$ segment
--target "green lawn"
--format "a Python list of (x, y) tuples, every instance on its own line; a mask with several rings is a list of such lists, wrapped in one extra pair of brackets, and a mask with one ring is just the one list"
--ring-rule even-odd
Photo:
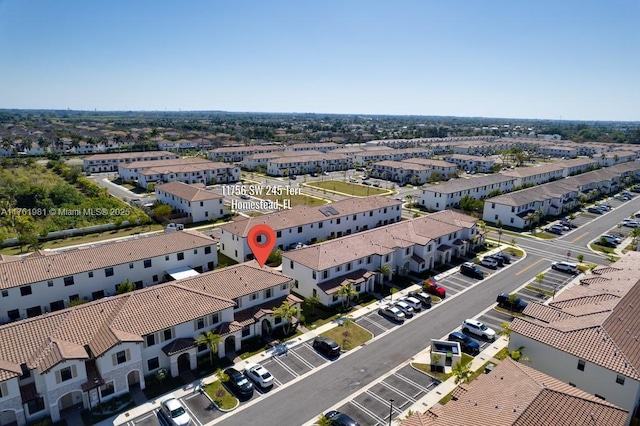
[(218, 265), (216, 269), (218, 269), (237, 264), (238, 262), (232, 259), (220, 252), (218, 252)]
[(327, 204), (328, 201), (317, 198), (302, 194), (286, 195), (262, 194), (261, 196), (255, 198), (260, 198), (273, 201), (278, 201), (281, 205), (283, 200), (287, 199), (290, 200), (291, 207), (297, 206), (297, 205), (316, 206)]
[(505, 359), (508, 355), (508, 348), (506, 347), (502, 349), (493, 357), (499, 360), (501, 360)]
[(552, 234), (544, 232), (539, 232), (534, 235), (537, 237), (543, 239), (555, 239), (557, 236), (554, 234)]
[(392, 191), (384, 189), (341, 181), (333, 180), (328, 180), (330, 181), (311, 182), (304, 184), (307, 186), (325, 190), (335, 192), (357, 196), (369, 196), (392, 193)]
[(351, 321), (344, 325), (338, 326), (321, 334), (324, 337), (328, 337), (341, 345), (342, 350), (348, 351), (361, 345), (373, 337), (369, 331), (361, 327), (352, 321)]
[(591, 249), (598, 251), (609, 254), (615, 254), (615, 252), (613, 248), (602, 246), (598, 244), (594, 243), (591, 243), (590, 246)]
[(220, 408), (226, 410), (230, 410), (238, 405), (238, 399), (231, 395), (221, 383), (220, 381), (217, 381), (204, 386), (204, 389), (207, 394), (216, 404)]

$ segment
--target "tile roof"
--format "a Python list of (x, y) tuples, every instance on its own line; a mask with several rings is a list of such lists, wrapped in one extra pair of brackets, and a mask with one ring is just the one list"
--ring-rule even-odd
[(376, 168), (388, 167), (392, 169), (398, 169), (414, 171), (418, 172), (430, 170), (431, 168), (425, 165), (417, 164), (413, 163), (409, 163), (401, 161), (387, 160), (383, 160), (385, 161), (380, 161), (373, 164), (372, 167)]
[[(400, 206), (403, 202), (384, 197), (378, 196), (376, 197), (354, 198), (349, 198), (326, 205), (314, 207), (306, 206), (296, 206), (292, 209), (279, 211), (255, 217), (248, 218), (243, 220), (238, 220), (222, 225), (220, 228), (226, 232), (243, 237), (247, 236), (250, 229), (257, 224), (267, 224), (276, 231), (298, 226), (324, 221), (381, 208)], [(329, 206), (337, 211), (339, 215), (326, 215), (321, 212), (326, 210)]]
[(215, 193), (207, 189), (201, 184), (193, 184), (191, 185), (180, 182), (170, 182), (155, 187), (156, 191), (160, 190), (185, 200), (190, 201), (200, 201), (223, 198), (223, 196)]
[(144, 236), (67, 250), (49, 251), (39, 251), (34, 255), (26, 256), (14, 261), (0, 262), (0, 288), (6, 289), (72, 275), (88, 271), (92, 271), (121, 264), (138, 261), (190, 249), (214, 245), (215, 241), (205, 235), (193, 230), (185, 230), (175, 233)]
[(507, 358), (495, 367), (491, 373), (480, 376), (470, 384), (461, 386), (457, 400), (452, 400), (443, 406), (430, 410), (429, 414), (421, 419), (422, 423), (407, 423), (411, 425), (438, 426), (458, 426), (462, 425), (487, 426), (500, 426), (515, 425), (519, 426), (558, 425), (586, 426), (593, 425), (593, 418), (597, 419), (597, 424), (612, 426), (624, 426), (629, 412), (527, 366)]
[(431, 184), (423, 186), (422, 190), (438, 193), (445, 193), (449, 194), (453, 193), (491, 185), (498, 184), (511, 181), (512, 182), (516, 181), (514, 177), (499, 175), (501, 174), (493, 174), (485, 176), (481, 176), (470, 178), (458, 178), (436, 184)]
[[(511, 325), (512, 332), (525, 336), (636, 380), (640, 379), (640, 346), (638, 342), (640, 334), (640, 318), (636, 313), (636, 307), (640, 305), (640, 252), (629, 252), (610, 268), (596, 269), (599, 280), (588, 279), (580, 281), (582, 285), (571, 286), (559, 295), (558, 299), (549, 303), (549, 309), (536, 307), (536, 302), (530, 303), (524, 312), (527, 316), (523, 318), (516, 318)], [(550, 309), (557, 312), (557, 316), (548, 313)]]
[(551, 163), (538, 166), (524, 167), (517, 168), (512, 170), (502, 171), (499, 173), (507, 176), (511, 176), (520, 178), (525, 177), (535, 176), (536, 175), (564, 170), (565, 167), (563, 165), (556, 163)]
[(432, 167), (457, 168), (457, 165), (446, 161), (430, 159), (418, 158), (409, 158), (401, 161), (416, 164)]
[[(173, 159), (165, 160), (141, 161), (133, 162), (119, 165), (119, 168), (128, 169), (144, 169), (160, 167), (173, 167), (181, 165), (188, 165), (201, 164), (212, 163), (212, 161), (207, 159), (196, 157), (186, 157), (182, 158)], [(231, 166), (228, 163), (227, 166)]]
[(142, 167), (138, 166), (140, 175), (148, 176), (161, 174), (180, 173), (189, 173), (216, 170), (224, 170), (237, 168), (237, 167), (228, 163), (216, 162), (209, 162), (205, 163), (182, 164), (148, 167)]
[(364, 269), (360, 269), (321, 283), (317, 286), (327, 294), (330, 295), (338, 292), (340, 288), (344, 285), (350, 284), (355, 285), (360, 284), (364, 282), (370, 277), (374, 274), (370, 271)]
[[(26, 364), (30, 368), (45, 372), (66, 359), (87, 359), (89, 355), (84, 347), (87, 346), (95, 356), (99, 356), (119, 342), (142, 342), (142, 336), (152, 333), (236, 306), (233, 301), (187, 288), (171, 282), (124, 294), (103, 299), (32, 318), (0, 326), (0, 339), (3, 343), (0, 347), (0, 381), (12, 377), (9, 369), (2, 366)], [(163, 306), (172, 308), (163, 310)]]
[(107, 161), (111, 160), (128, 159), (134, 160), (137, 158), (149, 158), (158, 157), (156, 158), (167, 156), (174, 158), (180, 158), (177, 154), (165, 151), (148, 151), (144, 152), (135, 152), (117, 153), (97, 154), (88, 156), (83, 159), (85, 161), (94, 161), (103, 160)]

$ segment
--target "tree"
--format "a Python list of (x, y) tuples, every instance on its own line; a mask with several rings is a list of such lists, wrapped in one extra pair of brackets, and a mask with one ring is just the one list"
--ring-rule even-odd
[(229, 379), (229, 377), (222, 368), (218, 367), (216, 370), (216, 375), (221, 382), (227, 382)]
[(377, 270), (376, 272), (378, 272), (380, 277), (380, 284), (383, 284), (384, 280), (385, 277), (389, 277), (391, 275), (392, 271), (392, 270), (389, 265), (384, 264), (386, 265), (381, 265)]
[(510, 307), (510, 311), (513, 312), (513, 308), (515, 304), (518, 297), (517, 296), (515, 293), (511, 293), (513, 294), (509, 294), (508, 301)]
[(580, 264), (581, 263), (582, 263), (584, 259), (584, 255), (580, 254), (579, 253), (576, 257), (576, 258)]
[(267, 259), (267, 264), (275, 266), (279, 266), (282, 262), (282, 252), (283, 251), (278, 248), (270, 253)]
[(216, 329), (200, 332), (200, 337), (196, 338), (195, 341), (198, 345), (203, 344), (207, 345), (210, 350), (210, 362), (213, 366), (213, 355), (218, 353), (218, 346), (221, 341), (221, 336), (218, 334)]
[(310, 311), (310, 316), (315, 316), (316, 310), (316, 308), (320, 306), (322, 304), (320, 299), (317, 294), (313, 294), (313, 295), (307, 298), (305, 298), (304, 303)]
[(501, 330), (498, 331), (498, 335), (504, 336), (508, 338), (509, 338), (511, 334), (510, 323), (508, 322), (503, 322), (501, 325)]
[(293, 318), (297, 315), (298, 309), (292, 304), (286, 300), (278, 307), (273, 307), (273, 314), (276, 318), (280, 318), (284, 321), (283, 326), (283, 330), (285, 335), (289, 334), (292, 323)]
[(117, 287), (117, 294), (122, 294), (134, 291), (136, 288), (135, 284), (133, 283), (128, 279), (127, 279), (118, 284)]
[(463, 364), (459, 362), (454, 365), (452, 369), (452, 373), (455, 377), (455, 384), (463, 383), (467, 383), (470, 381), (472, 372), (469, 368), (468, 364)]
[(159, 204), (155, 206), (154, 206), (153, 210), (154, 216), (160, 220), (165, 221), (167, 220), (168, 216), (170, 216), (173, 210), (172, 206), (165, 204)]
[(545, 275), (544, 273), (540, 273), (535, 276), (536, 281), (538, 285), (541, 285), (545, 277)]
[(510, 358), (517, 362), (528, 361), (529, 361), (529, 357), (524, 357), (523, 354), (524, 346), (520, 346), (520, 347), (512, 351), (509, 351), (508, 354)]
[(332, 426), (333, 424), (333, 422), (329, 419), (326, 417), (324, 413), (321, 413), (315, 423), (316, 426)]
[(337, 296), (343, 298), (342, 302), (343, 308), (345, 311), (348, 307), (350, 299), (357, 297), (359, 294), (349, 283), (341, 286), (338, 291)]

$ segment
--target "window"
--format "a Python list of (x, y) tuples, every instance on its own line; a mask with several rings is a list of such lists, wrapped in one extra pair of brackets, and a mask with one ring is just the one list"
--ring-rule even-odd
[(48, 287), (53, 287), (54, 285), (53, 281), (51, 280), (50, 279), (47, 283)]
[(2, 290), (1, 295), (2, 293), (2, 297), (8, 297), (8, 290)]
[(217, 313), (213, 313), (211, 317), (211, 324), (215, 324), (219, 322), (220, 321), (219, 316), (220, 315), (216, 312)]
[(154, 282), (157, 282), (158, 280), (158, 275), (153, 275), (152, 279), (153, 279)]
[(371, 256), (368, 256), (367, 258), (367, 262), (365, 263), (370, 264), (371, 262)]
[(265, 290), (265, 299), (267, 299), (271, 297), (272, 297), (273, 290), (270, 288)]
[(281, 290), (286, 290), (288, 288), (288, 284), (286, 283), (285, 283), (281, 285)]
[(340, 272), (341, 270), (341, 266), (338, 266), (334, 269), (336, 269), (336, 272)]
[(165, 329), (163, 332), (163, 335), (164, 341), (169, 340), (171, 340), (173, 337), (173, 331), (170, 327), (169, 329)]
[(211, 246), (208, 246), (204, 248), (204, 253), (207, 254), (211, 254), (212, 249)]
[(88, 272), (88, 276), (89, 278), (93, 278), (94, 274), (93, 275), (93, 271), (89, 271), (91, 272)]
[(355, 221), (357, 217), (357, 215), (353, 215), (353, 218), (351, 218)]
[(578, 362), (577, 369), (581, 371), (584, 371), (585, 369), (585, 361), (583, 360), (579, 360)]
[(385, 262), (388, 262), (389, 260), (389, 255), (385, 255)]
[(361, 291), (361, 284), (357, 284), (355, 287), (355, 292), (356, 290), (359, 294)]
[(152, 265), (151, 259), (147, 259), (143, 261), (144, 268), (150, 268)]
[(105, 277), (109, 277), (114, 275), (114, 271), (112, 267), (105, 269)]
[(236, 307), (233, 309), (238, 309), (242, 307), (242, 298), (236, 298), (232, 300), (236, 303)]
[(200, 318), (196, 320), (196, 329), (198, 330), (204, 328), (205, 326), (204, 318)]
[(184, 253), (182, 252), (178, 253), (177, 254), (177, 260), (180, 261), (184, 260)]
[(133, 269), (134, 268), (134, 264), (133, 263), (129, 263), (129, 269)]
[(621, 375), (618, 374), (616, 378), (616, 382), (617, 384), (624, 385), (625, 381), (625, 377)]
[(72, 369), (70, 366), (59, 371), (60, 381), (62, 382), (70, 380), (73, 378), (73, 374)]
[(337, 302), (338, 300), (338, 295), (336, 294), (335, 293), (332, 297), (332, 302)]
[(292, 261), (290, 261), (290, 268), (293, 269), (294, 269), (294, 262)]
[(126, 351), (119, 351), (119, 352), (115, 354), (116, 365), (122, 364), (126, 362), (127, 360), (127, 356)]
[(250, 335), (250, 327), (248, 326), (244, 326), (242, 330), (242, 337), (246, 337)]
[(274, 318), (274, 324), (281, 324), (282, 322), (282, 317), (278, 317), (280, 316)]
[(282, 232), (281, 231), (277, 231), (276, 236), (277, 234), (277, 238), (280, 238), (282, 236)]
[(319, 230), (320, 229), (323, 228), (323, 222), (320, 222), (318, 225)]
[(251, 299), (252, 301), (258, 299), (259, 295), (259, 293), (255, 292), (257, 293), (252, 293), (250, 297), (250, 301)]
[(326, 270), (324, 271), (323, 272), (323, 279), (329, 278), (328, 277), (328, 271)]
[(298, 233), (302, 233), (303, 227), (301, 226), (299, 227), (298, 228)]
[(25, 363), (23, 363), (22, 365), (21, 363), (22, 376), (21, 374), (20, 379), (26, 379), (31, 377), (31, 373), (29, 369)]
[[(312, 272), (312, 279), (316, 279), (316, 272), (314, 269)], [(4, 297), (4, 292), (3, 295)]]
[(148, 347), (152, 346), (156, 344), (155, 338), (155, 334), (150, 334), (146, 336), (146, 346)]
[(337, 218), (336, 223), (336, 224), (340, 224), (341, 223), (341, 219), (339, 218)]
[(169, 255), (166, 255), (165, 257), (165, 261), (169, 261), (170, 258)]
[(147, 362), (147, 366), (149, 371), (158, 369), (159, 367), (159, 359), (158, 357), (154, 357), (154, 358), (148, 360)]
[(115, 389), (113, 380), (110, 382), (103, 384), (105, 385), (100, 386), (100, 392), (102, 397), (104, 397), (112, 394), (115, 393)]
[(198, 254), (198, 249), (194, 249), (193, 253), (196, 254)]
[(12, 309), (14, 310), (9, 310), (7, 313), (7, 315), (10, 321), (14, 321), (19, 319), (20, 317), (19, 310), (17, 309)]
[(43, 397), (38, 397), (36, 398), (31, 400), (27, 403), (29, 412), (29, 414), (33, 414), (38, 412), (44, 410), (45, 406)]
[(32, 291), (31, 286), (22, 286), (24, 287), (20, 287), (21, 296), (31, 295), (32, 293)]

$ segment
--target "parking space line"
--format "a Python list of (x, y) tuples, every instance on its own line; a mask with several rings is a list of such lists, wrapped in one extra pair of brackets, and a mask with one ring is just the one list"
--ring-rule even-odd
[(313, 369), (316, 367), (310, 363), (294, 350), (292, 350), (288, 352), (291, 354), (300, 360), (300, 361), (311, 369)]
[(201, 423), (193, 411), (189, 408), (187, 404), (185, 404), (183, 405), (185, 410), (188, 411), (192, 419), (196, 424), (198, 426), (203, 426), (203, 423)]
[(383, 424), (387, 423), (385, 422), (387, 421), (379, 417), (374, 413), (365, 407), (361, 404), (353, 400), (351, 400), (347, 402), (353, 405), (361, 411), (368, 415), (379, 423)]
[(291, 374), (294, 378), (299, 376), (299, 375), (283, 362), (277, 358), (274, 358), (274, 361), (284, 368), (285, 370)]
[[(369, 389), (364, 393), (381, 402), (386, 405), (387, 405), (389, 401), (381, 397)], [(398, 412), (396, 413), (400, 413), (404, 410), (401, 410), (401, 406), (393, 406), (393, 411)], [(407, 404), (403, 404), (402, 406), (406, 405)]]
[(362, 319), (363, 319), (372, 324), (385, 331), (389, 330), (376, 322), (368, 318), (366, 317), (368, 316), (363, 316), (359, 318)]
[(391, 390), (404, 397), (409, 401), (413, 403), (417, 401), (415, 398), (410, 396), (402, 391), (387, 383), (383, 380), (381, 384)]
[(395, 373), (395, 376), (399, 377), (400, 379), (425, 392), (427, 394), (430, 390), (421, 385), (414, 381), (398, 373)]

